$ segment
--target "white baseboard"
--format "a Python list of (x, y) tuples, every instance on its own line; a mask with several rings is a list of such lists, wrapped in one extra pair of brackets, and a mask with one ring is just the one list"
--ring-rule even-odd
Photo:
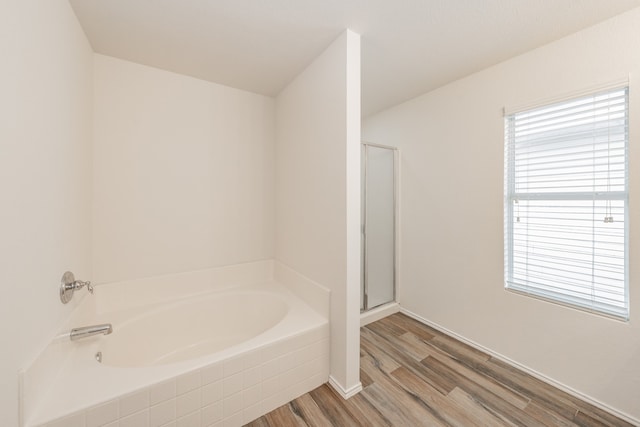
[(481, 351), (486, 353), (495, 358), (519, 369), (548, 384), (590, 404), (614, 415), (634, 425), (640, 426), (640, 420), (635, 418), (570, 387), (534, 370), (511, 359), (445, 328), (406, 309), (401, 307), (400, 312), (418, 321), (450, 336)]
[(378, 320), (400, 311), (400, 305), (396, 302), (392, 302), (382, 306), (374, 308), (374, 309), (361, 313), (360, 322), (361, 327)]
[(332, 376), (329, 376), (329, 384), (346, 400), (362, 391), (363, 388), (361, 382), (359, 382), (353, 386), (348, 389), (344, 389)]

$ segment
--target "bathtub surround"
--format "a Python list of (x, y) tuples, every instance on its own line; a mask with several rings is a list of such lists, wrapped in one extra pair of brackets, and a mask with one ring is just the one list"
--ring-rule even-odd
[(73, 269), (79, 277), (91, 277), (90, 211), (91, 207), (91, 181), (92, 51), (67, 1), (7, 0), (0, 2), (0, 117), (0, 256), (3, 296), (0, 300), (0, 334), (2, 341), (0, 372), (0, 425), (10, 427), (18, 426), (18, 370), (28, 364), (49, 341), (55, 327), (69, 315), (81, 298), (65, 306), (60, 303), (56, 288), (64, 270)]
[(630, 229), (629, 276), (631, 319), (626, 323), (521, 296), (504, 290), (503, 267), (503, 167), (504, 133), (502, 108), (530, 103), (571, 93), (629, 76), (631, 109), (640, 104), (640, 32), (640, 9), (629, 12), (431, 92), (365, 120), (363, 130), (364, 139), (381, 144), (396, 144), (402, 152), (401, 222), (402, 292), (399, 302), (403, 309), (457, 334), (564, 386), (586, 395), (603, 406), (640, 421), (640, 265), (637, 260), (640, 249), (640, 145), (635, 142), (640, 134), (640, 121), (635, 113), (630, 114), (629, 181), (629, 207)]
[(314, 309), (319, 314), (325, 316), (330, 312), (330, 290), (311, 280), (285, 265), (279, 262), (275, 262), (273, 275), (276, 281), (284, 285), (299, 298), (303, 300), (308, 305)]
[[(113, 323), (114, 335), (72, 342), (62, 332), (25, 374), (25, 426), (90, 426), (119, 421), (125, 425), (144, 425), (157, 426), (172, 421), (186, 423), (190, 420), (206, 426), (219, 422), (229, 425), (242, 425), (326, 382), (329, 374), (329, 292), (315, 285), (307, 279), (290, 275), (286, 286), (274, 281), (274, 271), (287, 269), (272, 260), (226, 267), (97, 286), (94, 298), (86, 298), (60, 330), (67, 331), (74, 326), (106, 322)], [(178, 317), (186, 319), (191, 315), (212, 320), (211, 325), (198, 325), (194, 318), (187, 334), (175, 338), (197, 342), (206, 338), (205, 331), (220, 331), (212, 335), (233, 337), (235, 324), (237, 337), (247, 336), (247, 340), (216, 351), (193, 352), (195, 347), (183, 345), (184, 355), (172, 354), (167, 363), (155, 363), (156, 358), (167, 351), (156, 345), (136, 350), (136, 342), (162, 342), (161, 335), (175, 326), (161, 324), (166, 316), (153, 310), (189, 310)], [(254, 299), (255, 324), (236, 318), (242, 309), (233, 305)], [(315, 297), (315, 311), (294, 293)], [(198, 314), (197, 306), (211, 300), (211, 307)], [(103, 362), (99, 365), (92, 356), (98, 351), (103, 352)], [(149, 321), (160, 329), (140, 330)], [(196, 335), (198, 328), (203, 328), (202, 335)], [(266, 304), (264, 311), (259, 308), (262, 303)], [(135, 339), (141, 332), (145, 338)], [(87, 383), (99, 385), (87, 388)]]
[(331, 371), (332, 383), (341, 394), (348, 396), (361, 389), (359, 378), (359, 304), (360, 268), (360, 36), (347, 30), (323, 53), (287, 86), (276, 98), (276, 259), (301, 274), (331, 290)]
[(275, 103), (272, 98), (97, 54), (94, 59), (93, 182), (93, 283), (129, 280), (274, 258), (275, 221), (274, 217)]

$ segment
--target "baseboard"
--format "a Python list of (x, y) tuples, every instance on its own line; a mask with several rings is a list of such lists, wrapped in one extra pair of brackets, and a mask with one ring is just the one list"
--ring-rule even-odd
[(390, 315), (396, 313), (400, 311), (400, 305), (396, 302), (393, 302), (386, 304), (368, 311), (361, 313), (360, 322), (361, 327), (381, 319)]
[(335, 390), (346, 400), (362, 391), (363, 388), (361, 382), (359, 382), (353, 386), (348, 389), (344, 389), (332, 376), (329, 376), (329, 383), (332, 387)]
[(503, 362), (515, 367), (548, 384), (590, 404), (614, 415), (634, 425), (640, 426), (640, 420), (618, 410), (587, 395), (534, 370), (492, 350), (462, 336), (440, 325), (422, 317), (400, 306), (400, 312), (420, 322), (452, 337), (479, 350), (488, 354)]

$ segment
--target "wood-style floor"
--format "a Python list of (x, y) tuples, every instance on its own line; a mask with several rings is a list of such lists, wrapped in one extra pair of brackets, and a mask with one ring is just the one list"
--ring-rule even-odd
[(249, 427), (326, 426), (493, 426), (632, 426), (626, 422), (604, 411), (578, 399), (461, 342), (401, 314), (396, 314), (361, 328), (361, 380), (364, 388), (361, 393), (345, 401), (328, 386), (324, 385), (250, 423)]

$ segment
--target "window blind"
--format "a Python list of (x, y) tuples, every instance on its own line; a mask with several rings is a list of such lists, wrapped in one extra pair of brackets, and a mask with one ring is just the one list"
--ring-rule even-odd
[(628, 319), (627, 250), (627, 205), (628, 88), (620, 88), (507, 115), (505, 121), (505, 285), (509, 289), (553, 301), (623, 319)]

